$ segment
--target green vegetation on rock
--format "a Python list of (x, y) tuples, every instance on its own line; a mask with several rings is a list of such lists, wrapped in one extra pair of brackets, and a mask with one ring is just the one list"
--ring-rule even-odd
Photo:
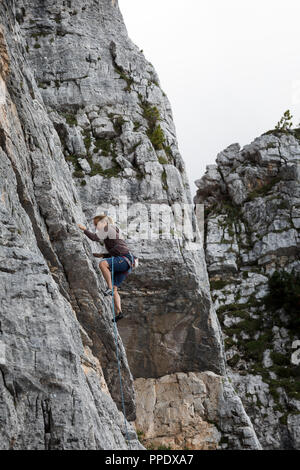
[[(68, 125), (72, 127), (78, 125), (77, 121), (76, 116), (70, 113), (62, 113), (63, 117), (65, 118)], [(56, 87), (59, 87), (59, 82), (57, 79), (55, 82)]]
[(114, 139), (104, 138), (97, 138), (94, 143), (95, 148), (94, 149), (94, 153), (97, 153), (100, 149), (101, 151), (101, 155), (106, 156), (111, 156), (116, 157), (116, 143)]
[(136, 132), (138, 131), (141, 126), (141, 125), (142, 124), (137, 121), (135, 121), (134, 124), (133, 131)]
[(159, 111), (157, 107), (153, 106), (146, 102), (141, 101), (141, 105), (143, 112), (143, 117), (147, 120), (148, 126), (147, 134), (155, 150), (162, 150), (164, 147), (165, 137), (162, 129), (159, 123), (160, 119), (161, 120)]
[(158, 156), (158, 159), (159, 163), (163, 165), (168, 163), (168, 160), (162, 156)]
[(292, 121), (293, 117), (290, 112), (289, 110), (286, 110), (280, 120), (275, 127), (276, 130), (282, 131), (286, 131), (292, 128)]
[(210, 286), (212, 290), (219, 290), (224, 288), (229, 282), (228, 280), (211, 280), (210, 282)]
[(127, 85), (124, 89), (125, 91), (129, 92), (131, 91), (131, 87), (134, 82), (134, 80), (120, 67), (116, 65), (115, 64), (115, 69), (116, 73), (121, 77), (119, 78), (125, 81)]
[(272, 129), (263, 134), (264, 135), (274, 134), (275, 135), (288, 134), (292, 132), (293, 121), (292, 123), (292, 121), (293, 117), (290, 112), (290, 110), (286, 110), (281, 118), (276, 125), (274, 129)]
[(117, 118), (113, 119), (113, 124), (114, 128), (118, 135), (121, 135), (122, 131), (122, 127), (125, 122), (124, 118), (121, 116), (117, 116)]
[(165, 168), (162, 173), (161, 179), (162, 177), (162, 183), (163, 189), (167, 191), (168, 189), (167, 180), (167, 176), (165, 170)]
[(88, 153), (91, 146), (91, 132), (88, 130), (83, 130), (82, 132), (84, 144), (86, 148), (86, 149)]
[[(217, 313), (225, 335), (225, 343), (226, 349), (234, 348), (238, 350), (228, 362), (229, 366), (238, 370), (241, 375), (244, 369), (239, 370), (239, 360), (241, 359), (247, 362), (247, 373), (258, 374), (262, 376), (264, 382), (268, 384), (270, 392), (277, 404), (280, 397), (280, 390), (283, 389), (288, 396), (292, 398), (300, 399), (300, 367), (291, 363), (290, 359), (291, 349), (285, 353), (272, 350), (274, 338), (273, 326), (279, 328), (283, 327), (289, 331), (292, 339), (299, 336), (300, 320), (299, 316), (300, 298), (300, 274), (295, 272), (275, 271), (268, 280), (269, 292), (265, 297), (259, 300), (255, 299), (254, 294), (250, 297), (248, 302), (242, 304), (236, 303), (220, 306)], [(272, 362), (267, 369), (263, 363), (264, 354), (266, 350), (270, 350), (270, 357)], [(227, 317), (240, 319), (229, 327), (225, 325), (224, 321)], [(284, 311), (284, 318), (281, 317)]]
[(114, 167), (104, 170), (99, 163), (94, 163), (90, 160), (88, 160), (90, 164), (91, 168), (90, 176), (94, 176), (98, 174), (102, 176), (110, 178), (113, 177), (117, 177), (121, 170), (121, 168), (116, 162)]
[(159, 150), (163, 149), (163, 145), (165, 141), (165, 138), (164, 133), (159, 123), (153, 130), (149, 130), (147, 133), (148, 136), (155, 150)]

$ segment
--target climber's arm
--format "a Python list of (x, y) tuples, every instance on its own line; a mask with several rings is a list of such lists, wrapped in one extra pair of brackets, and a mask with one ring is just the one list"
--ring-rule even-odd
[(102, 242), (101, 241), (98, 236), (94, 233), (90, 232), (83, 224), (78, 224), (78, 226), (84, 233), (87, 237), (93, 241), (100, 242)]
[(86, 229), (85, 228), (84, 233), (89, 239), (90, 239), (97, 242), (101, 242), (101, 241), (98, 236), (94, 233), (91, 232)]

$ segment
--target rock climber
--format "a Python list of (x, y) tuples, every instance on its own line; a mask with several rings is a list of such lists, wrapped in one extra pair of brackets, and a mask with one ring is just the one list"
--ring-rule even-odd
[(114, 279), (114, 303), (116, 311), (116, 322), (124, 318), (121, 308), (121, 301), (118, 288), (127, 276), (137, 265), (138, 260), (129, 250), (127, 245), (124, 239), (120, 238), (120, 234), (119, 229), (115, 226), (111, 217), (104, 214), (93, 217), (93, 222), (96, 229), (96, 233), (89, 232), (83, 224), (78, 224), (79, 227), (89, 239), (99, 242), (104, 245), (108, 253), (109, 254), (102, 254), (94, 253), (93, 256), (100, 258), (105, 258), (99, 262), (100, 269), (107, 284), (107, 288), (104, 293), (105, 296), (112, 295), (112, 280), (111, 271), (113, 265)]

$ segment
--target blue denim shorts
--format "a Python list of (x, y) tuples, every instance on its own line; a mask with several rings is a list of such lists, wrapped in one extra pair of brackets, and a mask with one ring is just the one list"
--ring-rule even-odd
[(112, 261), (113, 263), (114, 281), (114, 285), (118, 287), (119, 287), (126, 277), (128, 273), (127, 272), (129, 269), (129, 265), (126, 261), (122, 256), (115, 256), (117, 257), (109, 258), (105, 258), (105, 260), (109, 265), (110, 271), (112, 271)]

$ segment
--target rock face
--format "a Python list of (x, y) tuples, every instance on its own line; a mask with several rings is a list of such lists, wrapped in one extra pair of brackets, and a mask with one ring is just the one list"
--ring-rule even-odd
[[(23, 43), (12, 2), (1, 2), (1, 23), (0, 42), (1, 46), (0, 159), (1, 170), (0, 231), (1, 322), (0, 333), (0, 417), (1, 449), (78, 449), (141, 448), (134, 432), (129, 426), (131, 442), (127, 445), (124, 436), (124, 417), (118, 412), (119, 393), (114, 342), (109, 305), (99, 297), (99, 290), (103, 284), (92, 265), (90, 249), (76, 229), (75, 222), (83, 217), (80, 201), (61, 150), (59, 138), (48, 116), (34, 79), (23, 56)], [(135, 408), (133, 384), (124, 349), (119, 337), (119, 342), (128, 416), (135, 417)]]
[[(140, 448), (134, 430), (127, 423), (130, 441), (126, 444), (124, 418), (121, 412), (119, 383), (109, 301), (100, 294), (104, 284), (91, 251), (92, 245), (79, 231), (75, 223), (86, 222), (90, 226), (91, 218), (110, 204), (110, 213), (126, 195), (129, 204), (142, 211), (145, 221), (155, 205), (162, 204), (174, 222), (176, 204), (190, 204), (191, 200), (183, 162), (178, 151), (170, 106), (152, 66), (129, 39), (116, 1), (22, 0), (17, 2), (5, 0), (1, 2), (1, 127), (0, 131), (1, 155), (1, 279), (0, 368), (1, 446), (5, 448), (44, 449), (63, 449)], [(164, 240), (157, 225), (153, 224), (151, 239), (128, 241), (141, 260), (141, 269), (130, 276), (124, 287), (124, 308), (127, 318), (120, 327), (119, 343), (127, 419), (133, 421), (136, 417), (134, 379), (138, 392), (138, 410), (145, 408), (143, 388), (177, 377), (181, 387), (175, 387), (174, 394), (190, 403), (192, 390), (196, 379), (195, 393), (200, 407), (193, 416), (186, 416), (187, 428), (179, 436), (174, 426), (174, 436), (165, 436), (178, 447), (184, 442), (194, 448), (260, 448), (259, 442), (239, 398), (225, 376), (224, 356), (220, 328), (211, 299), (203, 249), (200, 243), (194, 215), (188, 220), (195, 233)], [(165, 423), (172, 419), (167, 406), (163, 405)], [(137, 416), (137, 426), (148, 428), (147, 421)], [(160, 423), (157, 429), (151, 431), (150, 441), (160, 433)], [(200, 425), (201, 430), (191, 435), (190, 426)], [(116, 217), (122, 229), (122, 210)]]
[(300, 410), (299, 363), (296, 357), (296, 349), (299, 345), (299, 308), (300, 270), (299, 247), (300, 209), (300, 154), (299, 129), (288, 132), (272, 131), (256, 139), (250, 144), (241, 149), (238, 144), (231, 145), (217, 156), (216, 165), (209, 165), (204, 176), (196, 182), (198, 189), (194, 203), (204, 203), (206, 216), (205, 239), (205, 250), (212, 294), (224, 335), (230, 377), (251, 419), (263, 448), (268, 449), (299, 449)]
[(154, 448), (158, 445), (173, 449), (214, 450), (218, 448), (235, 448), (252, 449), (259, 448), (259, 444), (253, 432), (252, 425), (249, 418), (246, 414), (238, 396), (232, 393), (232, 388), (227, 378), (222, 377), (210, 372), (195, 373), (191, 372), (167, 375), (158, 379), (135, 379), (135, 388), (137, 396), (137, 415), (136, 426), (142, 442), (149, 449)]
[[(148, 218), (152, 207), (163, 204), (173, 218), (172, 204), (187, 204), (191, 202), (183, 161), (179, 155), (170, 105), (160, 86), (156, 72), (129, 38), (116, 2), (104, 1), (83, 3), (79, 1), (65, 2), (62, 9), (60, 1), (51, 1), (45, 9), (44, 2), (24, 1), (24, 14), (22, 18), (22, 29), (25, 36), (29, 60), (50, 116), (61, 140), (62, 149), (73, 176), (88, 224), (94, 215), (107, 205), (116, 206), (126, 196), (129, 210), (138, 203)], [(224, 373), (224, 368), (219, 331), (211, 304), (203, 250), (190, 250), (189, 245), (193, 240), (159, 239), (159, 228), (154, 226), (151, 240), (133, 241), (131, 245), (142, 260), (142, 269), (128, 281), (128, 300), (124, 306), (129, 318), (119, 327), (126, 347), (131, 370), (135, 377), (156, 377), (182, 370), (210, 370), (216, 373)]]

